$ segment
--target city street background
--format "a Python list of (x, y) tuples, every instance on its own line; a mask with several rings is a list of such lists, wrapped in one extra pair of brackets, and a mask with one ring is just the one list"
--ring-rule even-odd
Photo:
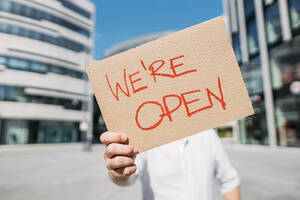
[[(24, 146), (0, 146), (0, 153), (1, 160), (0, 171), (0, 189), (1, 199), (6, 200), (17, 200), (22, 199), (39, 200), (41, 199), (46, 200), (50, 199), (61, 200), (65, 199), (80, 200), (112, 199), (117, 200), (137, 200), (142, 198), (141, 187), (139, 182), (129, 187), (120, 187), (113, 184), (108, 177), (103, 158), (104, 145), (94, 145), (91, 152), (83, 151), (83, 145), (77, 144), (26, 145)], [(299, 167), (300, 169), (299, 149), (293, 148), (272, 148), (260, 146), (230, 145), (225, 145), (233, 164), (237, 169), (241, 178), (241, 192), (243, 200), (299, 200), (300, 180)], [(222, 199), (216, 187), (216, 199)]]
[[(223, 17), (233, 49), (255, 112), (254, 115), (231, 122), (215, 129), (222, 140), (237, 143), (226, 146), (233, 164), (239, 172), (242, 184), (241, 191), (243, 200), (300, 200), (300, 194), (300, 43), (300, 0), (215, 0), (203, 1), (195, 0), (183, 1), (165, 0), (142, 1), (138, 0), (124, 1), (100, 0), (0, 0), (0, 166), (0, 200), (60, 200), (64, 199), (79, 200), (109, 199), (114, 200), (137, 200), (142, 198), (140, 182), (128, 187), (119, 187), (112, 184), (108, 177), (103, 158), (104, 145), (94, 145), (91, 152), (85, 152), (81, 143), (88, 141), (99, 143), (99, 135), (106, 130), (106, 125), (91, 88), (84, 68), (98, 60), (106, 58), (128, 50), (171, 33), (219, 16)], [(222, 199), (216, 186), (216, 199)], [(116, 116), (116, 121), (123, 118)]]

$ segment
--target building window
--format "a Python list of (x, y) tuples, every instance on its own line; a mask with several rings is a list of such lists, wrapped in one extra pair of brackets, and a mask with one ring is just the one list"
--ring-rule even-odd
[(252, 103), (255, 113), (256, 114), (239, 120), (239, 126), (240, 142), (243, 144), (257, 144), (266, 145), (269, 143), (268, 140), (268, 135), (266, 123), (266, 117), (264, 103), (264, 101), (265, 100), (261, 99), (256, 101), (252, 101)]
[(6, 11), (9, 11), (11, 6), (10, 1), (6, 0), (1, 0), (0, 3), (0, 10), (8, 12)]
[(260, 55), (258, 55), (256, 56), (251, 58), (249, 62), (249, 65), (254, 66), (261, 65), (261, 60)]
[(6, 65), (7, 64), (7, 60), (6, 57), (0, 55), (0, 65)]
[(268, 133), (266, 123), (266, 116), (264, 102), (263, 85), (261, 67), (261, 60), (259, 54), (250, 59), (249, 64), (240, 66), (241, 71), (246, 85), (247, 90), (249, 94), (255, 113), (254, 115), (247, 117), (243, 119), (239, 120), (239, 124), (240, 142), (243, 144), (257, 144), (268, 145)]
[(258, 40), (257, 29), (256, 20), (254, 17), (253, 19), (247, 22), (247, 35), (248, 45), (248, 49), (250, 56), (252, 56), (258, 54), (259, 50), (259, 45)]
[(77, 52), (81, 52), (83, 51), (87, 53), (90, 53), (90, 49), (84, 45), (72, 40), (62, 37), (55, 37), (47, 35), (43, 33), (38, 32), (31, 30), (26, 29), (8, 24), (1, 24), (0, 22), (0, 32), (16, 35), (29, 38), (36, 40), (42, 41), (48, 43), (58, 46)]
[(234, 127), (219, 127), (218, 129), (217, 127), (217, 132), (219, 137), (222, 138), (232, 138), (234, 137), (233, 128)]
[(44, 11), (29, 7), (25, 5), (10, 1), (11, 0), (1, 0), (0, 3), (0, 11), (8, 12), (13, 14), (22, 16), (37, 20), (46, 20), (54, 23), (83, 35), (87, 37), (90, 37), (90, 31), (86, 29), (72, 23), (64, 19), (45, 12)]
[(63, 75), (66, 74), (66, 70), (63, 68), (62, 68), (55, 66), (51, 66), (50, 70), (48, 71), (50, 72)]
[(2, 124), (3, 130), (0, 136), (0, 144), (17, 144), (40, 143), (62, 143), (77, 142), (81, 140), (79, 129), (79, 122), (46, 121), (26, 120), (2, 120)]
[(5, 89), (5, 99), (6, 101), (23, 102), (28, 102), (28, 99), (26, 95), (25, 97), (24, 90), (23, 88), (19, 88), (11, 86), (6, 86)]
[(78, 123), (66, 122), (53, 122), (49, 121), (51, 122), (41, 122), (39, 128), (39, 132), (38, 143), (50, 143), (75, 142), (79, 141), (79, 138)]
[(50, 72), (75, 78), (80, 79), (85, 79), (84, 74), (84, 72), (80, 72), (75, 70), (69, 69), (62, 67), (44, 63), (34, 61), (25, 59), (12, 57), (8, 56), (4, 56), (0, 55), (0, 64), (5, 66), (10, 69), (24, 70), (33, 72), (42, 73), (44, 74)]
[(290, 17), (291, 21), (291, 25), (293, 30), (298, 30), (300, 27), (300, 1), (298, 0), (289, 0)]
[(244, 6), (246, 18), (247, 20), (251, 18), (255, 15), (255, 9), (254, 0), (244, 0)]
[(246, 86), (249, 95), (262, 94), (263, 88), (262, 79), (261, 70), (260, 66), (246, 66), (241, 68), (243, 76)]
[(262, 76), (260, 60), (259, 56), (255, 56), (254, 58), (250, 59), (249, 65), (244, 65), (240, 66), (241, 71), (246, 85), (247, 90), (250, 96), (251, 95), (260, 95), (263, 93), (263, 89)]
[(82, 8), (81, 8), (78, 6), (67, 0), (57, 0), (61, 2), (63, 6), (69, 9), (70, 9), (75, 12), (89, 19), (91, 18), (91, 14), (87, 11)]
[(263, 0), (264, 4), (264, 5), (268, 5), (270, 0)]
[(82, 79), (83, 77), (82, 73), (72, 70), (68, 70), (67, 73), (70, 77), (72, 77)]
[(41, 73), (47, 73), (48, 69), (47, 65), (40, 63), (36, 62), (32, 62), (31, 66), (31, 70), (34, 72)]
[(8, 144), (27, 144), (28, 142), (28, 138), (29, 132), (28, 125), (27, 121), (23, 120), (3, 120), (3, 125), (4, 129), (3, 130), (3, 134), (0, 136), (3, 137), (1, 143)]
[[(3, 101), (5, 97), (5, 87), (0, 85), (0, 101)], [(1, 128), (1, 127), (0, 126), (0, 128)]]
[(0, 32), (6, 32), (7, 28), (7, 26), (6, 28), (7, 24), (0, 23)]
[(277, 1), (271, 5), (267, 7), (266, 7), (265, 11), (264, 15), (265, 13), (266, 32), (267, 40), (268, 44), (273, 44), (281, 40), (282, 35), (280, 19), (278, 3)]
[(8, 86), (4, 85), (0, 85), (0, 95), (3, 95), (0, 98), (4, 101), (22, 102), (27, 103), (37, 103), (44, 104), (57, 105), (61, 106), (65, 109), (86, 111), (86, 105), (85, 107), (86, 102), (80, 100), (72, 99), (66, 99), (51, 97), (39, 96), (35, 95), (25, 94), (24, 89), (25, 88), (20, 87)]
[(242, 60), (241, 55), (240, 40), (239, 33), (233, 33), (232, 35), (232, 39), (233, 47), (236, 58), (239, 64), (240, 63), (241, 63)]
[(29, 70), (29, 63), (25, 60), (14, 58), (10, 58), (8, 64), (9, 68), (17, 69), (22, 70)]
[(283, 44), (275, 48), (271, 49), (270, 54), (271, 73), (272, 79), (275, 113), (277, 135), (278, 141), (278, 145), (283, 146), (289, 146), (300, 147), (300, 38), (296, 36), (291, 42)]

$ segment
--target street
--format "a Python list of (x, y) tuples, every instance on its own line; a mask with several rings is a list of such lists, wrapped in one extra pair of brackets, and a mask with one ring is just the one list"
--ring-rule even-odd
[[(86, 200), (103, 199), (124, 200), (141, 199), (140, 184), (138, 181), (135, 185), (128, 187), (119, 187), (111, 183), (107, 176), (103, 156), (104, 145), (94, 145), (91, 152), (84, 152), (81, 144), (52, 144), (50, 145), (1, 146), (0, 147), (0, 200), (17, 200), (21, 199), (38, 200), (59, 199)], [(249, 200), (298, 200), (300, 197), (300, 149), (274, 148), (256, 146), (234, 145), (225, 145), (234, 166), (236, 166), (241, 177), (242, 187), (241, 186), (242, 195), (242, 199)], [(222, 199), (216, 189), (216, 199)]]

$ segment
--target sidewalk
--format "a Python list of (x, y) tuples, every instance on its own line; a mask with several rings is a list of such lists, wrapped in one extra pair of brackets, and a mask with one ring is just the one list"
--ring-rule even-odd
[[(141, 199), (140, 184), (138, 183), (129, 187), (119, 187), (112, 184), (107, 176), (103, 158), (103, 145), (94, 145), (92, 152), (83, 152), (81, 144), (56, 144), (54, 145), (36, 145), (16, 146), (12, 147), (8, 146), (0, 146), (0, 199), (11, 200), (23, 199), (36, 200), (54, 200), (66, 199), (79, 200), (109, 199), (118, 200), (124, 200)], [(286, 148), (282, 149), (257, 146), (233, 145), (225, 145), (228, 151), (231, 159), (234, 166), (236, 166), (241, 177), (242, 187), (242, 200), (298, 200), (300, 195), (300, 149), (291, 148)], [(216, 199), (220, 199), (220, 195), (217, 191)]]
[(300, 199), (300, 148), (291, 148), (279, 147), (271, 148), (267, 146), (235, 145), (226, 145), (226, 148), (229, 153), (230, 157), (234, 166), (237, 168), (241, 178), (243, 199), (251, 199), (259, 200), (257, 199), (268, 200), (293, 200)]

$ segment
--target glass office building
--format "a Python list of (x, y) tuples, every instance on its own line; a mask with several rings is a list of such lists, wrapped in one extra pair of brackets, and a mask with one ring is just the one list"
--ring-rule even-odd
[(275, 146), (281, 146), (300, 147), (300, 0), (223, 0), (224, 12), (224, 17), (236, 56), (238, 61), (255, 111), (255, 115), (239, 120), (239, 139), (242, 144), (259, 144)]
[(90, 88), (83, 67), (92, 61), (94, 22), (94, 5), (88, 0), (79, 0), (75, 1), (67, 0), (0, 0), (0, 127), (0, 144), (54, 143), (65, 142), (74, 142), (82, 140), (79, 130), (79, 121), (84, 120), (91, 121), (92, 114)]

